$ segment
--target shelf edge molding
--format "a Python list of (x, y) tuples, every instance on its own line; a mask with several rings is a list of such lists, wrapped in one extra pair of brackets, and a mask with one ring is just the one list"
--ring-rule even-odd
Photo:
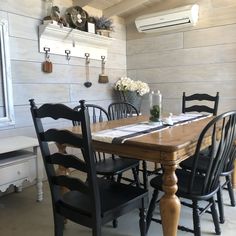
[(107, 55), (108, 47), (111, 43), (113, 39), (108, 37), (103, 36), (66, 27), (62, 27), (52, 22), (49, 23), (46, 23), (39, 25), (39, 52), (45, 53), (45, 49), (50, 49), (49, 53), (52, 54), (62, 55), (66, 55), (66, 51), (70, 52), (70, 56), (75, 57), (85, 58), (85, 54), (89, 53), (90, 59), (101, 60), (101, 56), (105, 56), (107, 60)]

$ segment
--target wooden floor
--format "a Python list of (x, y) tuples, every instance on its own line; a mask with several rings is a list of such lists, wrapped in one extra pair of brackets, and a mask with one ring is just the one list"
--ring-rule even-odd
[[(53, 236), (53, 225), (51, 203), (47, 181), (44, 185), (44, 201), (40, 203), (35, 202), (36, 192), (35, 187), (29, 187), (25, 189), (20, 193), (15, 193), (4, 196), (0, 198), (0, 236)], [(119, 219), (119, 225), (117, 229), (113, 229), (110, 223), (103, 227), (103, 236), (139, 236), (138, 219), (138, 211), (134, 211), (120, 218)], [(236, 228), (236, 207), (227, 206), (225, 209), (226, 221), (224, 225), (221, 225), (223, 236), (235, 236)], [(64, 236), (73, 236), (77, 235), (82, 236), (91, 236), (91, 230), (73, 223), (69, 222), (66, 227)], [(204, 236), (213, 235), (214, 229), (210, 214), (204, 214), (201, 219), (202, 227), (202, 235)], [(181, 217), (181, 224), (188, 226), (192, 224), (191, 215), (191, 210), (183, 206)], [(161, 227), (162, 226), (156, 223), (152, 223), (148, 236), (158, 236), (162, 235)], [(178, 231), (178, 236), (182, 236), (187, 235), (191, 236), (193, 234)], [(227, 191), (224, 191), (224, 195), (225, 203), (228, 203)], [(155, 214), (158, 216), (158, 208)]]

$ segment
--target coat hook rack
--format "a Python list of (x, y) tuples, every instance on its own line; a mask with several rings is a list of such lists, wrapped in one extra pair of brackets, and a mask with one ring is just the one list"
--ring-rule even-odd
[(65, 50), (66, 58), (67, 62), (68, 60), (68, 63), (71, 58), (70, 56), (71, 52), (70, 50)]

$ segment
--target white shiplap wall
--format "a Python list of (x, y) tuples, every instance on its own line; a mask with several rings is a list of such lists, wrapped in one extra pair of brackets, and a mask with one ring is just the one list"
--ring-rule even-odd
[[(9, 23), (10, 45), (11, 63), (13, 84), (14, 106), (16, 121), (14, 128), (0, 130), (1, 137), (8, 136), (19, 135), (17, 134), (35, 136), (35, 134), (29, 109), (29, 104), (28, 99), (35, 98), (37, 104), (41, 104), (47, 102), (59, 102), (64, 103), (72, 107), (78, 104), (79, 99), (83, 99), (106, 107), (112, 101), (113, 95), (113, 91), (112, 87), (115, 81), (126, 73), (126, 36), (125, 25), (122, 18), (114, 17), (115, 32), (112, 33), (113, 41), (108, 50), (108, 60), (106, 64), (106, 72), (109, 77), (109, 84), (98, 84), (98, 76), (101, 71), (101, 61), (91, 60), (90, 67), (90, 79), (93, 84), (91, 88), (85, 88), (83, 84), (85, 81), (85, 63), (84, 59), (76, 58), (72, 57), (68, 65), (65, 56), (51, 55), (51, 60), (53, 63), (53, 73), (49, 74), (45, 74), (41, 69), (41, 63), (45, 60), (45, 56), (38, 52), (38, 27), (46, 13), (45, 0), (35, 0), (31, 1), (25, 0), (0, 0), (0, 15), (8, 19)], [(73, 5), (73, 0), (55, 0), (53, 5), (58, 5), (62, 13), (67, 8)], [(86, 8), (87, 12), (92, 15), (101, 15), (101, 11), (91, 8)]]
[[(157, 88), (162, 92), (163, 96), (164, 112), (170, 112), (177, 113), (181, 112), (181, 102), (183, 90), (189, 94), (197, 92), (209, 93), (215, 95), (218, 90), (220, 94), (219, 112), (236, 109), (236, 13), (236, 0), (230, 0), (225, 1), (215, 0), (200, 0), (195, 2), (200, 5), (200, 15), (199, 21), (196, 27), (158, 33), (144, 34), (138, 34), (132, 21), (127, 27), (127, 69), (130, 77), (148, 82), (151, 85), (152, 89)], [(148, 100), (146, 99), (143, 107), (143, 111), (148, 112), (147, 106)], [(167, 6), (172, 2), (172, 7), (175, 1), (165, 1)], [(192, 1), (182, 0), (183, 4), (191, 3)], [(162, 6), (164, 9), (164, 1)]]

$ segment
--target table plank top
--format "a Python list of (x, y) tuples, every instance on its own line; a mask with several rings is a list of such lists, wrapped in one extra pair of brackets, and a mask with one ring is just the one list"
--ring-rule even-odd
[[(107, 143), (99, 141), (94, 141), (94, 146), (96, 150), (102, 151), (119, 155), (123, 155), (131, 157), (135, 156), (135, 158), (148, 160), (161, 163), (164, 162), (179, 162), (186, 158), (194, 153), (195, 146), (199, 136), (202, 130), (211, 119), (212, 121), (212, 117), (208, 117), (200, 120), (176, 126), (170, 127), (161, 131), (154, 132), (144, 135), (140, 137), (132, 138), (126, 141), (122, 144)], [(92, 132), (96, 132), (99, 131), (141, 122), (148, 121), (148, 116), (140, 116), (124, 119), (93, 124), (91, 126)], [(80, 133), (80, 128), (77, 126), (69, 129), (76, 133)], [(206, 146), (209, 144), (210, 140), (206, 140)]]

